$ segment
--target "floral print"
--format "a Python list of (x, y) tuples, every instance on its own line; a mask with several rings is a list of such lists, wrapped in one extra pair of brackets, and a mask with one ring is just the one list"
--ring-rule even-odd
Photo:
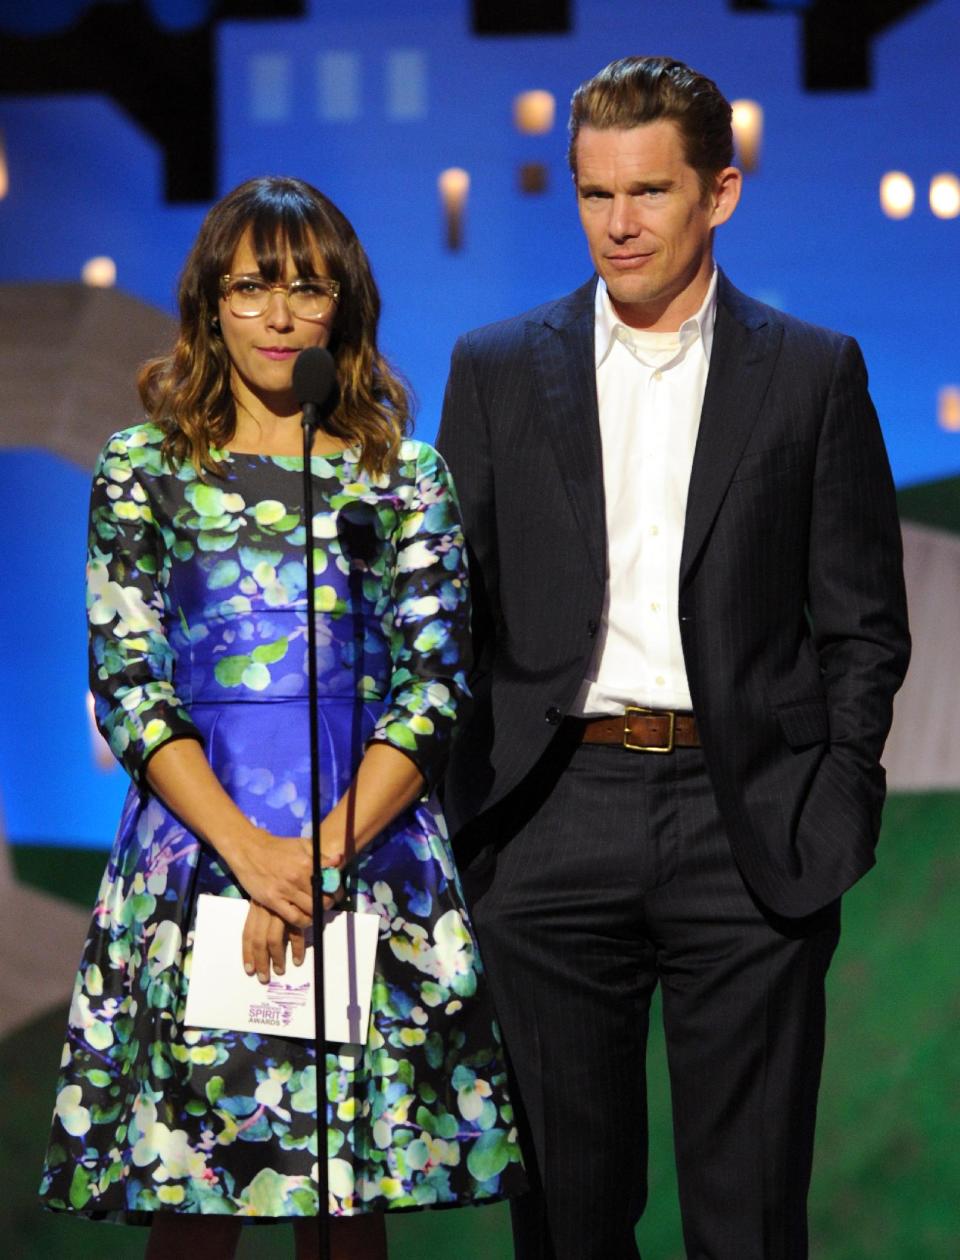
[[(302, 459), (217, 453), (222, 477), (201, 479), (189, 464), (171, 471), (160, 457), (161, 431), (149, 424), (122, 431), (107, 442), (94, 477), (88, 571), (91, 673), (99, 725), (133, 780), (100, 890), (74, 993), (41, 1192), (47, 1207), (143, 1224), (157, 1211), (227, 1213), (257, 1220), (317, 1213), (316, 1056), (309, 1044), (281, 1036), (183, 1027), (198, 894), (243, 895), (224, 862), (150, 794), (144, 774), (147, 758), (168, 739), (199, 738), (220, 781), (253, 822), (280, 836), (310, 832), (306, 640), (306, 524), (300, 502)], [(329, 1046), (325, 1057), (331, 1214), (490, 1201), (523, 1187), (499, 1039), (442, 819), (429, 797), (404, 811), (349, 867), (345, 885), (355, 908), (380, 915), (381, 926), (368, 1040), (363, 1047)], [(441, 771), (456, 713), (466, 694), (463, 663), (468, 603), (463, 539), (452, 486), (441, 457), (426, 444), (408, 441), (391, 476), (372, 477), (360, 470), (356, 451), (312, 459), (317, 509), (313, 520), (321, 762), (321, 810), (326, 813), (343, 793), (368, 741), (387, 741), (413, 759), (430, 785)]]

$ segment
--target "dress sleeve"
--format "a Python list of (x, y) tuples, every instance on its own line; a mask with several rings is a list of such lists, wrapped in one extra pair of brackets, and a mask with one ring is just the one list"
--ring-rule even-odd
[(179, 737), (202, 738), (184, 706), (175, 694), (172, 682), (174, 656), (164, 628), (164, 543), (155, 520), (148, 495), (133, 465), (126, 435), (120, 433), (109, 441), (99, 457), (92, 485), (86, 578), (90, 676), (97, 726), (137, 786), (144, 786), (147, 759), (164, 743)]
[(418, 456), (415, 482), (399, 521), (397, 554), (392, 583), (391, 682), (385, 708), (370, 740), (389, 743), (413, 759), (428, 785), (433, 785), (442, 773), (459, 708), (469, 695), (465, 673), (469, 649), (469, 590), (463, 533), (455, 490), (445, 462), (434, 449), (424, 444)]

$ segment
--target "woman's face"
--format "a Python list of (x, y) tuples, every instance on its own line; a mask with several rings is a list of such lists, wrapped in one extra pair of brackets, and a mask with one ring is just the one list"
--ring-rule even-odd
[[(292, 375), (294, 362), (301, 349), (328, 345), (336, 312), (335, 304), (321, 321), (298, 318), (291, 313), (286, 293), (274, 288), (263, 314), (251, 317), (234, 315), (225, 297), (219, 299), (219, 318), (223, 340), (231, 361), (231, 383), (238, 405), (256, 415), (262, 408), (275, 415), (292, 415), (301, 411), (292, 393)], [(249, 230), (240, 240), (229, 267), (229, 275), (261, 277)], [(280, 279), (287, 284), (299, 277), (296, 266), (288, 250)], [(314, 276), (323, 277), (328, 274), (319, 252), (314, 250)]]

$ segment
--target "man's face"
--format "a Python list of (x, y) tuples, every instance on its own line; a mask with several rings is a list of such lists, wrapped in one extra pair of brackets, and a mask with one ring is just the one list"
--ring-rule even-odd
[(674, 121), (661, 120), (628, 129), (581, 128), (576, 143), (576, 183), (579, 213), (596, 270), (605, 282), (612, 302), (622, 320), (633, 327), (672, 332), (700, 309), (712, 272), (711, 230), (731, 216), (739, 197), (740, 173), (729, 167), (717, 175), (705, 197), (696, 172), (686, 161), (681, 134)]

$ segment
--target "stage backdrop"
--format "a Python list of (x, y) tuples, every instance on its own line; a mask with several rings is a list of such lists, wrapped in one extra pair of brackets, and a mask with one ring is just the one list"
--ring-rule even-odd
[[(717, 257), (739, 287), (791, 313), (853, 333), (863, 346), (894, 469), (913, 521), (911, 597), (926, 601), (916, 623), (938, 639), (942, 672), (925, 672), (902, 707), (927, 732), (954, 710), (933, 700), (950, 694), (956, 607), (945, 595), (958, 564), (955, 475), (960, 471), (960, 365), (956, 329), (960, 218), (936, 218), (926, 199), (934, 175), (960, 171), (960, 132), (955, 97), (960, 44), (960, 0), (932, 0), (872, 42), (872, 89), (814, 94), (802, 90), (799, 4), (775, 13), (736, 12), (723, 0), (572, 0), (573, 28), (563, 36), (480, 38), (470, 34), (469, 0), (354, 0), (349, 7), (315, 0), (302, 19), (221, 22), (216, 29), (217, 192), (257, 173), (291, 173), (314, 181), (352, 218), (369, 253), (384, 296), (383, 345), (420, 396), (417, 435), (430, 440), (436, 430), (451, 346), (458, 332), (566, 292), (590, 274), (566, 166), (564, 124), (571, 89), (607, 61), (630, 52), (674, 54), (716, 78), (729, 97), (755, 99), (764, 109), (763, 149), (735, 219), (718, 234)], [(14, 844), (12, 865), (0, 852), (0, 895), (5, 923), (23, 924), (24, 955), (2, 961), (21, 980), (15, 1000), (2, 991), (9, 1036), (0, 1045), (0, 1078), (8, 1083), (0, 1144), (17, 1256), (94, 1255), (106, 1244), (97, 1230), (38, 1220), (31, 1195), (55, 1068), (62, 1011), (39, 1015), (47, 998), (29, 984), (35, 953), (68, 977), (82, 937), (82, 912), (47, 913), (12, 876), (89, 905), (125, 787), (121, 771), (107, 768), (87, 721), (82, 576), (89, 459), (63, 441), (62, 401), (49, 366), (33, 372), (51, 402), (25, 430), (7, 358), (0, 390), (0, 826)], [(814, 1212), (815, 1254), (823, 1260), (946, 1260), (956, 1255), (957, 1099), (950, 1089), (953, 926), (960, 911), (955, 836), (960, 814), (956, 760), (943, 756), (934, 782), (907, 729), (896, 730), (898, 765), (879, 869), (847, 901), (845, 940), (833, 974), (836, 991)], [(110, 97), (0, 94), (0, 283), (71, 282), (95, 255), (112, 258), (123, 293), (173, 314), (176, 275), (208, 205), (165, 202), (163, 154)], [(509, 1253), (502, 1211), (399, 1223), (396, 1255), (450, 1254), (496, 1260)], [(656, 1260), (680, 1255), (661, 1048), (654, 1042), (653, 1186), (643, 1239)], [(25, 290), (21, 318), (65, 373), (88, 376), (119, 347), (106, 335), (88, 357), (69, 358), (64, 331)], [(450, 250), (437, 178), (453, 166), (470, 175), (459, 250)], [(556, 122), (543, 134), (522, 134), (513, 123), (515, 98), (537, 88), (554, 95)], [(85, 443), (139, 419), (132, 390), (127, 404), (80, 406)], [(912, 214), (894, 221), (879, 208), (880, 180), (893, 169), (908, 175), (917, 195)], [(938, 726), (938, 749), (960, 748), (960, 732)], [(137, 1253), (142, 1244), (110, 1232), (109, 1245)]]

